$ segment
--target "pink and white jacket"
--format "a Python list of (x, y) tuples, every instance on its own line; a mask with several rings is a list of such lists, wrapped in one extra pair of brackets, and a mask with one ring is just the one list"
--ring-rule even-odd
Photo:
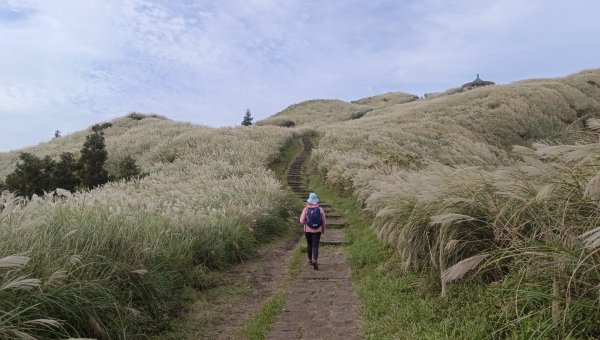
[[(318, 232), (324, 233), (324, 230), (327, 222), (326, 221), (326, 216), (324, 211), (321, 207), (320, 208), (318, 203), (315, 204), (311, 203), (306, 203), (306, 205), (301, 214), (299, 220), (300, 222), (303, 226), (304, 232), (313, 233), (320, 233)], [(319, 207), (320, 211), (321, 211), (323, 222), (323, 226), (316, 229), (311, 228), (307, 226), (306, 221), (307, 208), (311, 208), (313, 207)]]

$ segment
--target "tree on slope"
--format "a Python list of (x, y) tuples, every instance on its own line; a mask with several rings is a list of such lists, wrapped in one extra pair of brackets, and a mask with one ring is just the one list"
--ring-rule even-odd
[(77, 175), (79, 171), (79, 165), (77, 160), (73, 154), (69, 152), (65, 152), (60, 155), (60, 160), (56, 164), (53, 175), (56, 188), (60, 188), (74, 192), (80, 183), (80, 181)]
[(14, 171), (7, 176), (5, 185), (6, 189), (21, 196), (30, 197), (34, 194), (41, 195), (45, 192), (48, 192), (55, 189), (53, 174), (56, 163), (48, 156), (41, 158), (29, 153), (23, 152), (19, 154), (20, 162), (18, 162)]
[(104, 136), (101, 131), (95, 131), (95, 132), (87, 136), (81, 152), (81, 156), (79, 162), (79, 176), (82, 186), (90, 189), (105, 184), (108, 180), (108, 174), (104, 167), (107, 157), (107, 153)]
[(253, 124), (252, 122), (253, 118), (249, 109), (247, 109), (242, 121), (241, 125), (245, 126), (249, 126)]

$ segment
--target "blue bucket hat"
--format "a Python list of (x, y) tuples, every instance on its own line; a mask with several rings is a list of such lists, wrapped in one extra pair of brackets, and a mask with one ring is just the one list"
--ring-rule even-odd
[(319, 200), (316, 194), (317, 193), (310, 193), (308, 199), (307, 198), (307, 203), (310, 203), (315, 204), (319, 202)]

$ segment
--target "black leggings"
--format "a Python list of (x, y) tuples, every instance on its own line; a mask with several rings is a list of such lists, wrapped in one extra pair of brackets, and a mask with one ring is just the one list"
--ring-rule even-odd
[(308, 259), (313, 261), (316, 262), (318, 258), (318, 250), (321, 234), (321, 232), (315, 233), (311, 233), (305, 232), (305, 235), (307, 243), (307, 253)]

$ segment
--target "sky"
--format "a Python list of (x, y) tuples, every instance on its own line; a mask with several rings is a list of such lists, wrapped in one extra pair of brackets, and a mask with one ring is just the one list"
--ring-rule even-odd
[(311, 99), (338, 99), (349, 101), (388, 92), (399, 91), (420, 95), (447, 90), (473, 80), (478, 72), (482, 79), (502, 84), (524, 79), (562, 77), (585, 69), (600, 68), (600, 27), (597, 23), (600, 1), (594, 0), (394, 0), (214, 0), (0, 0), (0, 151), (12, 150), (50, 140), (58, 129), (63, 135), (134, 112), (162, 114), (170, 119), (216, 127), (239, 125), (247, 108), (256, 120), (268, 117), (295, 103)]

